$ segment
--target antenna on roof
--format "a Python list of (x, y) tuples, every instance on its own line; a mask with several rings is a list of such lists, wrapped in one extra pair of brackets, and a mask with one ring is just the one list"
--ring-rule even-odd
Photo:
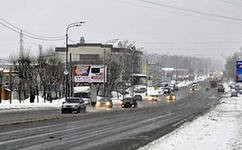
[(80, 38), (80, 44), (85, 44), (85, 40), (83, 36)]

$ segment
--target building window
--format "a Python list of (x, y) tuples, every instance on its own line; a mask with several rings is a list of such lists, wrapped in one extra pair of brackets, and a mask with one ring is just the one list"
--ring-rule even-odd
[(80, 60), (83, 61), (97, 60), (99, 60), (99, 55), (97, 54), (80, 54)]

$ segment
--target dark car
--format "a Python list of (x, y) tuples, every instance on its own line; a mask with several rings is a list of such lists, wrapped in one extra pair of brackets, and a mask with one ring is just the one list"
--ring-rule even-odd
[(171, 88), (169, 87), (165, 87), (163, 90), (163, 94), (170, 94), (171, 92)]
[(109, 98), (102, 98), (98, 100), (97, 99), (96, 106), (95, 104), (96, 108), (112, 108), (113, 107), (113, 103), (111, 99)]
[(62, 103), (61, 112), (61, 113), (65, 113), (70, 112), (70, 113), (74, 112), (78, 113), (87, 111), (86, 110), (86, 105), (83, 99), (79, 97), (68, 97), (65, 102)]
[(193, 83), (191, 87), (190, 88), (191, 93), (192, 92), (195, 91), (199, 91), (199, 84)]
[(238, 93), (241, 89), (241, 87), (239, 85), (236, 85), (233, 89), (237, 91)]
[(231, 97), (238, 97), (238, 92), (236, 91), (232, 91), (231, 93)]
[(225, 90), (224, 86), (221, 84), (219, 84), (218, 87), (218, 92), (224, 92)]
[(143, 99), (141, 95), (135, 95), (134, 98), (136, 101), (142, 101), (142, 99)]
[(121, 101), (121, 107), (124, 108), (130, 107), (134, 108), (138, 107), (136, 106), (138, 105), (136, 100), (132, 97), (127, 97), (122, 100)]
[(169, 102), (175, 102), (176, 100), (176, 95), (173, 93), (170, 94), (166, 96), (166, 101)]

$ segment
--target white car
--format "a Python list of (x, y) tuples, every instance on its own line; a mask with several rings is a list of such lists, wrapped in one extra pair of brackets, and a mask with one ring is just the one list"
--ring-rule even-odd
[(61, 113), (74, 112), (78, 113), (83, 112), (87, 111), (86, 110), (86, 105), (83, 99), (79, 97), (68, 97), (65, 102), (62, 103), (61, 112)]

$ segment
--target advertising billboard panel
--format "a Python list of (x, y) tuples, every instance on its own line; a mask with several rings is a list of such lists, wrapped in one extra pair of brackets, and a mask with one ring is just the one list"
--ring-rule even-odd
[(107, 72), (107, 67), (104, 68), (104, 65), (77, 65), (75, 66), (74, 67), (74, 82), (79, 83), (103, 83), (104, 81), (104, 76), (105, 78), (105, 83), (107, 78), (106, 76)]
[(242, 61), (236, 61), (236, 82), (242, 82)]

